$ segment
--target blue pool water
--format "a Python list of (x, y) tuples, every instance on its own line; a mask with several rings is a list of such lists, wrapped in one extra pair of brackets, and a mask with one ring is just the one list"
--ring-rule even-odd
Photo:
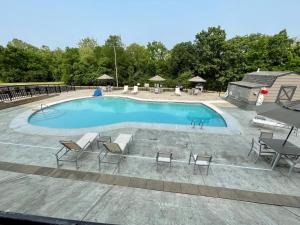
[(53, 128), (82, 128), (113, 124), (123, 122), (133, 122), (154, 123), (173, 124), (190, 125), (192, 120), (199, 121), (203, 121), (205, 126), (226, 127), (226, 123), (221, 115), (210, 108), (202, 104), (172, 103), (149, 102), (129, 99), (125, 98), (109, 97), (99, 97), (95, 98), (89, 98), (74, 100), (50, 106), (33, 114), (29, 119), (29, 123), (34, 125)]

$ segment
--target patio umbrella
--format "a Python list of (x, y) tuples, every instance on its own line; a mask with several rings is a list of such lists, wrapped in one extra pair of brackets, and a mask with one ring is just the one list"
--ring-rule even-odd
[(200, 83), (204, 83), (207, 81), (205, 80), (199, 76), (196, 76), (188, 80), (191, 82)]
[(149, 81), (160, 82), (161, 81), (165, 81), (165, 79), (158, 75), (155, 76), (149, 79)]
[(287, 124), (291, 126), (291, 129), (283, 144), (284, 146), (287, 141), (294, 127), (300, 128), (300, 101), (296, 101), (288, 103), (282, 105), (275, 103), (264, 104), (258, 107), (256, 107), (256, 111), (258, 115), (260, 115), (279, 121)]
[[(104, 74), (100, 76), (96, 79), (98, 80), (105, 81), (114, 80), (114, 78), (106, 74)], [(106, 84), (107, 86), (107, 81)]]
[(104, 74), (100, 76), (96, 79), (99, 80), (113, 80), (114, 78), (106, 74)]

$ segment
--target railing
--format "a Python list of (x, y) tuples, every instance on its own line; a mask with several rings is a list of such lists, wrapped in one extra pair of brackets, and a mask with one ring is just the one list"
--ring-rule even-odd
[(203, 129), (204, 121), (202, 120), (198, 121), (200, 120), (192, 120), (191, 123), (191, 127), (194, 128), (195, 128), (197, 124), (200, 128), (201, 129)]
[(42, 95), (46, 95), (71, 91), (75, 91), (75, 86), (61, 85), (22, 85), (18, 86), (0, 86), (0, 102), (8, 101), (12, 101), (18, 99)]

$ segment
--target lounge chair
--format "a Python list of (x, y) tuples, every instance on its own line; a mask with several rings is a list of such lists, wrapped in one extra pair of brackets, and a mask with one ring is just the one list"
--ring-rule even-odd
[(132, 91), (130, 92), (133, 94), (137, 94), (138, 92), (138, 86), (134, 86)]
[(123, 94), (128, 93), (128, 85), (126, 85), (125, 84), (124, 89), (122, 92)]
[[(133, 135), (131, 134), (121, 134), (113, 141), (115, 142), (103, 142), (104, 150), (100, 151), (99, 156), (98, 154), (99, 166), (99, 171), (102, 163), (117, 164), (119, 168), (119, 165), (123, 155), (127, 152), (128, 155), (129, 151), (129, 145), (132, 141), (133, 139)], [(110, 153), (114, 155), (118, 155), (118, 157), (117, 161), (105, 160), (107, 158), (107, 154)]]
[(167, 153), (157, 152), (156, 157), (156, 163), (158, 167), (158, 163), (162, 162), (163, 163), (169, 163), (170, 168), (171, 166), (171, 162), (172, 164), (173, 155), (171, 151), (171, 153)]
[(179, 88), (177, 86), (175, 89), (175, 95), (180, 96), (181, 96), (181, 92)]
[(287, 158), (284, 158), (287, 163), (290, 167), (288, 174), (289, 177), (291, 173), (295, 168), (300, 169), (300, 157), (294, 159), (286, 157)]
[(188, 164), (190, 165), (192, 162), (194, 165), (194, 169), (195, 171), (195, 167), (198, 166), (199, 170), (200, 170), (201, 165), (203, 167), (207, 167), (206, 174), (207, 176), (208, 174), (208, 173), (211, 161), (212, 161), (212, 156), (210, 155), (203, 155), (195, 154), (192, 152), (191, 152), (189, 157), (189, 161)]
[[(256, 126), (259, 126), (269, 128), (278, 128), (289, 129), (290, 131), (291, 127), (290, 126), (284, 123), (278, 121), (272, 120), (262, 116), (258, 115), (252, 119), (252, 124)], [(294, 127), (293, 132), (297, 137), (298, 130), (299, 129), (295, 128)]]
[[(84, 152), (90, 145), (92, 149), (92, 142), (100, 135), (97, 133), (86, 133), (85, 135), (80, 138), (77, 142), (75, 142), (71, 140), (64, 140), (58, 141), (64, 146), (55, 154), (57, 163), (57, 167), (58, 167), (62, 166), (58, 163), (61, 161), (75, 162), (77, 170), (79, 168), (78, 163), (78, 161), (83, 152)], [(72, 152), (72, 156), (67, 155), (68, 152)]]
[(274, 120), (268, 119), (262, 116), (258, 116), (260, 115), (256, 116), (252, 119), (253, 126), (254, 125), (266, 127), (264, 126), (269, 127), (274, 128), (272, 127), (286, 128), (289, 126), (285, 124)]

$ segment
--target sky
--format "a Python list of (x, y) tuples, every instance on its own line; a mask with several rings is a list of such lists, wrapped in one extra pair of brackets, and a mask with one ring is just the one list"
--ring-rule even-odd
[(177, 43), (194, 40), (196, 33), (206, 29), (211, 26), (220, 26), (227, 32), (227, 38), (254, 33), (274, 34), (286, 28), (291, 37), (300, 37), (300, 0), (0, 0), (0, 45), (5, 45), (14, 38), (20, 39), (36, 46), (48, 45), (51, 49), (77, 46), (78, 42), (85, 37), (93, 37), (102, 45), (110, 34), (120, 35), (124, 44), (138, 43), (144, 45), (151, 41), (161, 41), (170, 49)]

